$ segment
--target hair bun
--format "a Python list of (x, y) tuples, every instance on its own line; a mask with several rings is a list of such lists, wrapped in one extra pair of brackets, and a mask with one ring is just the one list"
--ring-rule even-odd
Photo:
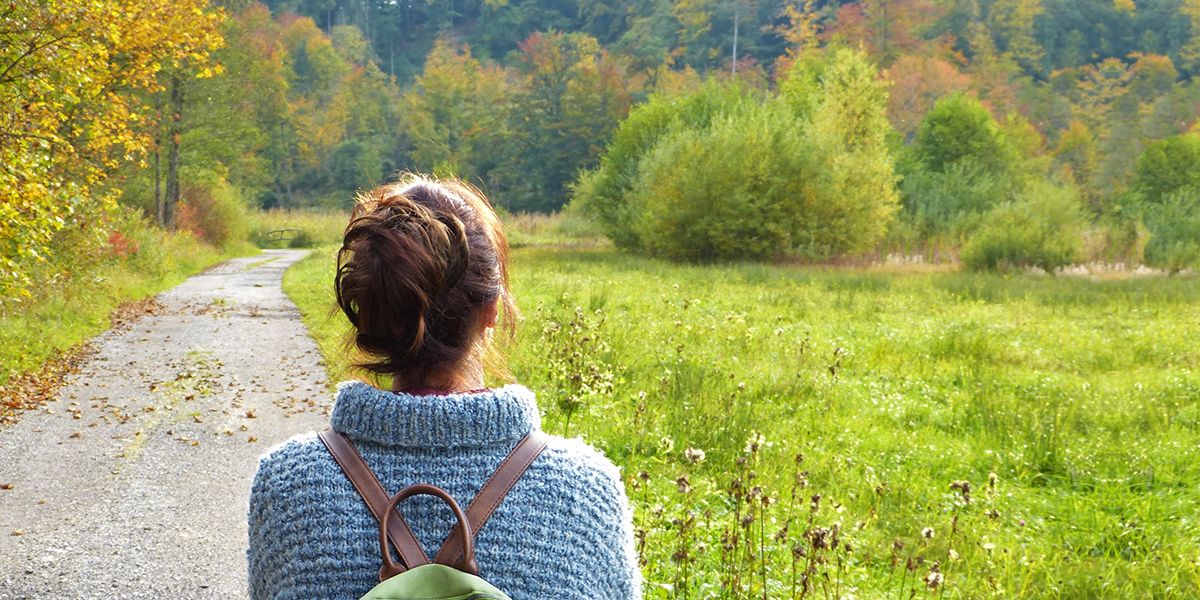
[(338, 303), (356, 329), (355, 344), (367, 354), (379, 359), (359, 365), (371, 371), (400, 374), (416, 381), (431, 371), (449, 368), (461, 361), (471, 348), (480, 329), (481, 309), (503, 296), (507, 305), (505, 256), (506, 246), (497, 218), (480, 195), (469, 195), (471, 188), (459, 182), (444, 183), (415, 178), (404, 185), (384, 186), (361, 196), (347, 228), (338, 257), (335, 291)]

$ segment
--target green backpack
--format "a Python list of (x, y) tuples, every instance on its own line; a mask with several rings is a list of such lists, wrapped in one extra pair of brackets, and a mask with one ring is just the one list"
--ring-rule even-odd
[[(362, 596), (360, 600), (511, 600), (507, 595), (478, 576), (478, 566), (474, 557), (474, 537), (524, 472), (546, 446), (546, 436), (535, 430), (518, 443), (480, 490), (465, 512), (447, 492), (433, 485), (419, 484), (409, 486), (389, 498), (384, 488), (345, 434), (328, 430), (318, 435), (380, 525), (380, 545), (382, 560), (380, 583)], [(413, 495), (432, 495), (448, 503), (458, 521), (432, 562), (427, 557), (398, 509), (399, 503)], [(402, 565), (393, 561), (389, 541), (400, 557)]]

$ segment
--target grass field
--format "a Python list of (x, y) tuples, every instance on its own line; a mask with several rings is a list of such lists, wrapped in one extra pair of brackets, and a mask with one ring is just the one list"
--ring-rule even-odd
[[(528, 246), (513, 252), (514, 292), (525, 315), (508, 360), (516, 379), (538, 392), (547, 431), (585, 437), (621, 466), (633, 501), (648, 598), (989, 598), (1196, 598), (1200, 593), (1200, 282), (1193, 278), (1097, 282), (1075, 279), (758, 266), (679, 266), (605, 250)], [(332, 248), (324, 248), (286, 274), (285, 288), (298, 303), (336, 378), (346, 377), (342, 319), (331, 315)]]

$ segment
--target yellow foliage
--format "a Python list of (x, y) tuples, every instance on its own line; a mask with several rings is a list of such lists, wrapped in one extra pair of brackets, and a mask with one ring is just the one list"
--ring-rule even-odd
[(136, 92), (157, 90), (159, 72), (166, 68), (206, 67), (209, 54), (223, 43), (217, 28), (224, 16), (221, 10), (210, 8), (207, 0), (50, 0), (46, 2), (16, 2), (0, 15), (0, 292), (21, 293), (27, 283), (20, 266), (47, 254), (53, 234), (72, 222), (72, 218), (85, 204), (104, 213), (116, 203), (114, 193), (94, 190), (120, 165), (140, 158), (149, 144), (146, 107), (139, 102)]

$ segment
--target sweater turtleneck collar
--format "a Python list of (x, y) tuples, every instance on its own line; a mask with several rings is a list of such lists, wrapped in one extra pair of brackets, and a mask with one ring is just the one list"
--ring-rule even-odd
[(331, 416), (331, 428), (355, 438), (391, 446), (436, 448), (475, 447), (514, 442), (540, 426), (540, 415), (533, 392), (520, 385), (509, 385), (499, 388), (445, 395), (415, 395), (410, 393), (385, 391), (360, 381), (340, 382)]

